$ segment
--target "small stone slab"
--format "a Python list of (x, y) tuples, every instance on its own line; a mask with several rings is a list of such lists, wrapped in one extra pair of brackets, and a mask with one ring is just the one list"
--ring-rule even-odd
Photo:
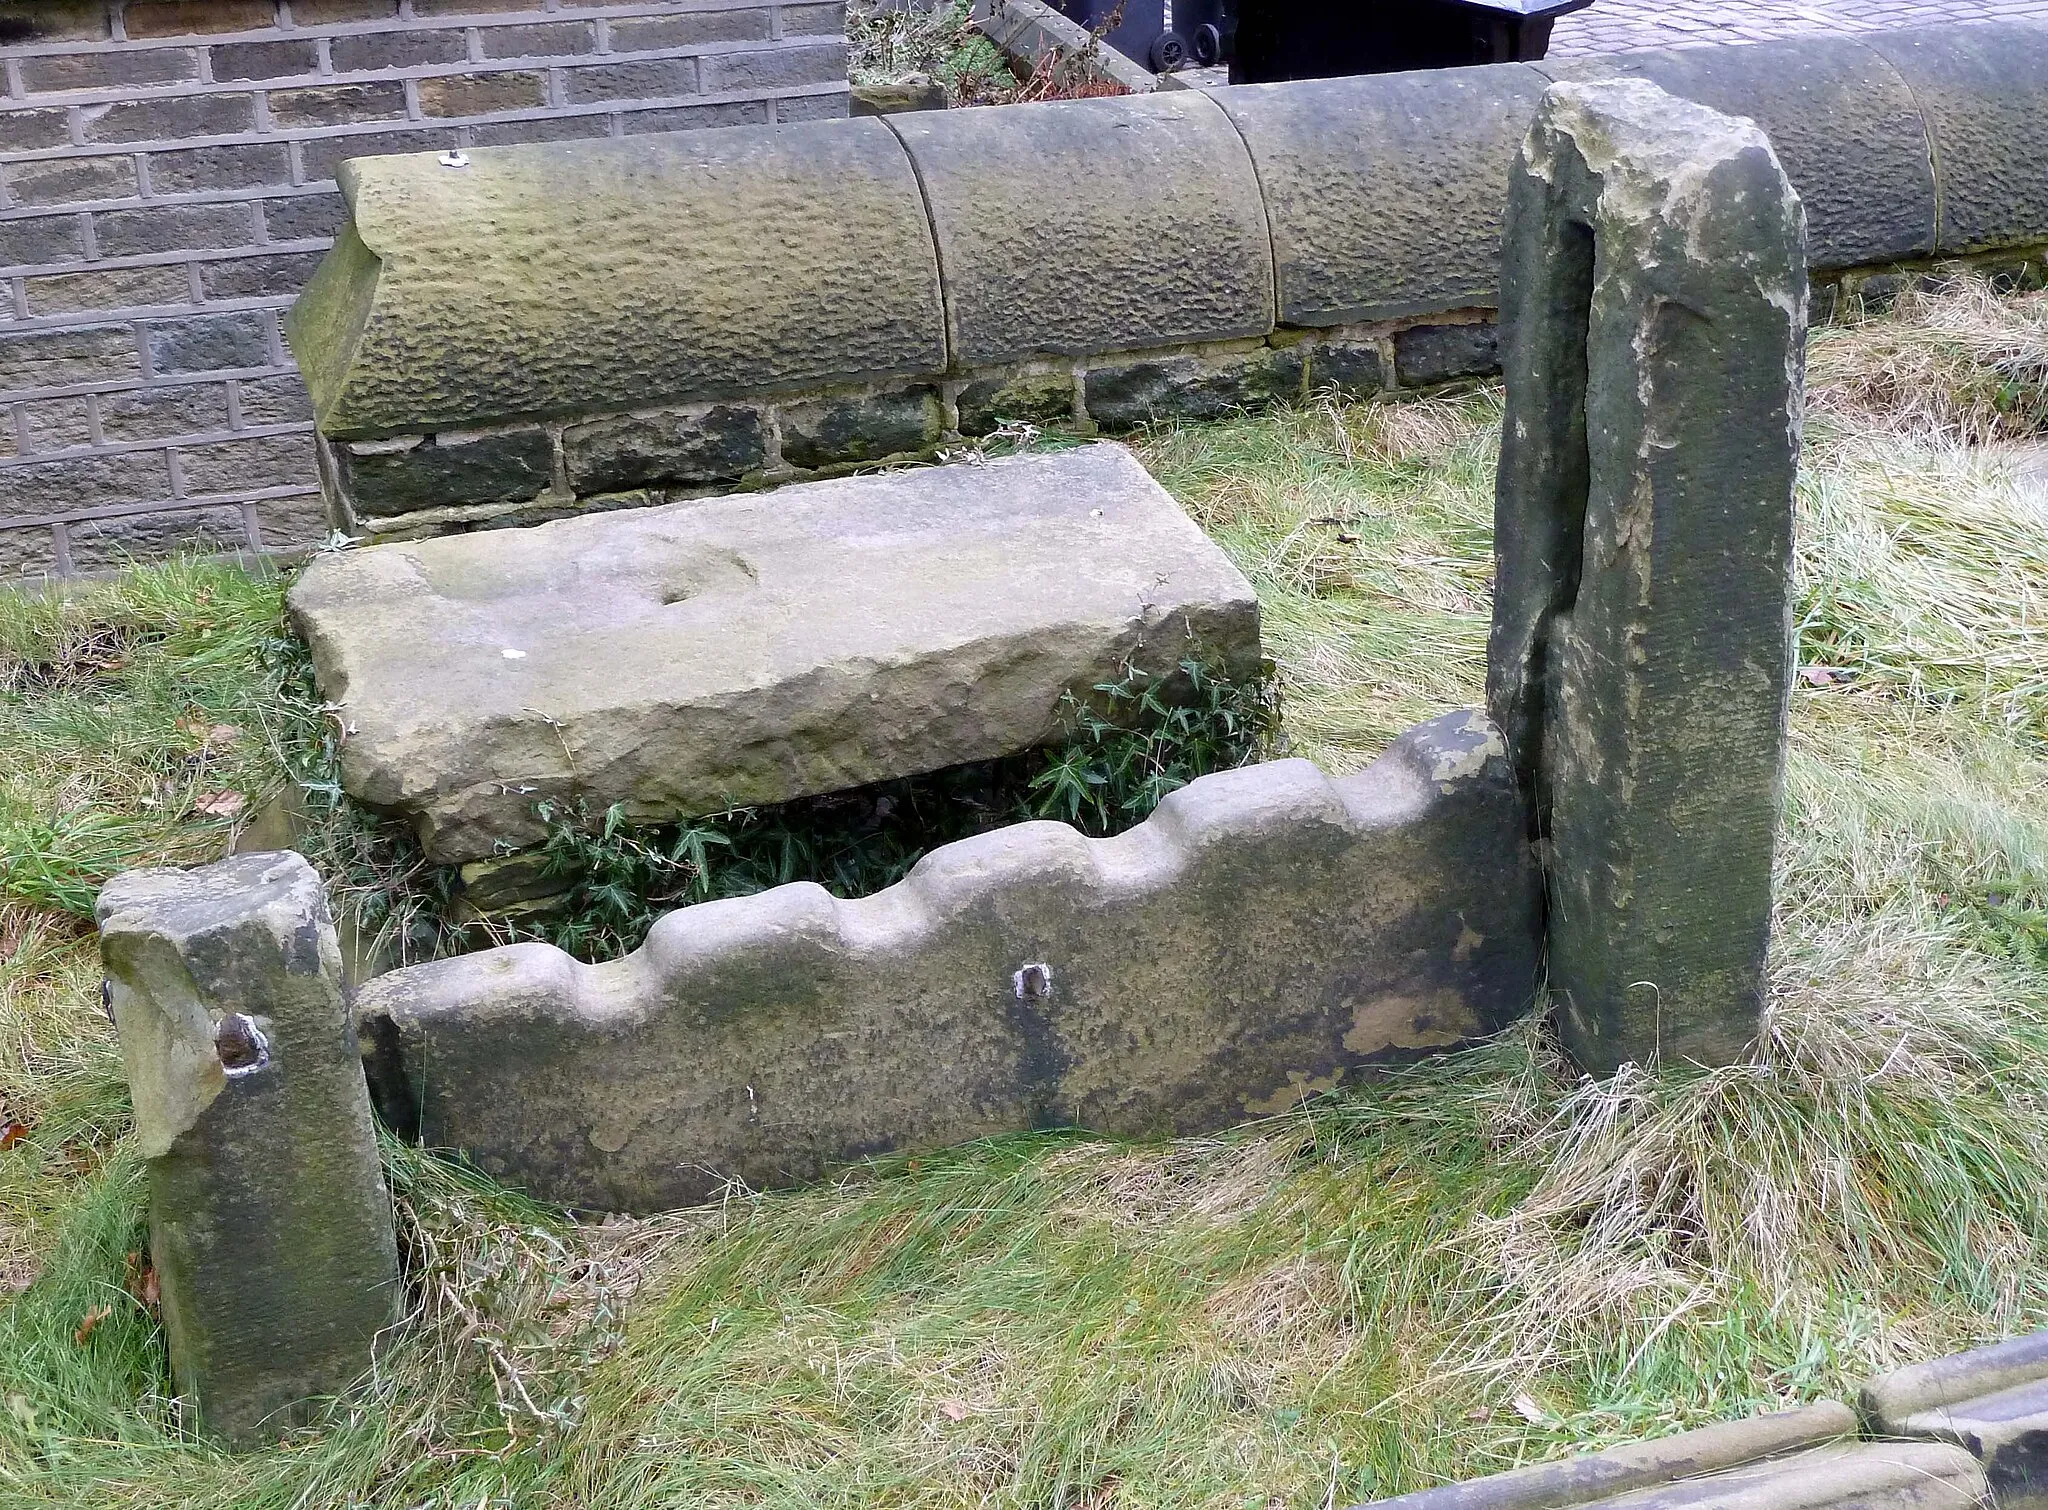
[(1233, 677), (1253, 675), (1260, 659), (1257, 600), (1248, 582), (1122, 446), (1098, 444), (1069, 451), (891, 473), (319, 556), (289, 593), (292, 616), (312, 648), (321, 694), (344, 708), (343, 785), (361, 801), (414, 818), (431, 859), (445, 863), (483, 859), (542, 839), (537, 801), (582, 798), (595, 814), (621, 802), (635, 822), (663, 821), (811, 795), (1010, 754), (1057, 737), (1062, 695), (1122, 677), (1130, 666), (1166, 678), (1192, 653)]
[(1535, 989), (1540, 893), (1520, 795), (1491, 724), (1469, 710), (1412, 729), (1367, 770), (1333, 782), (1305, 760), (1280, 761), (1208, 776), (1170, 795), (1143, 825), (1101, 841), (1049, 821), (1018, 824), (934, 850), (897, 886), (847, 902), (808, 882), (668, 913), (631, 958), (588, 966), (545, 944), (518, 944), (392, 972), (365, 985), (355, 1002), (386, 1118), (545, 1199), (599, 1209), (651, 1210), (704, 1200), (733, 1178), (757, 1187), (807, 1180), (844, 1161), (1049, 1126), (1080, 1126), (1132, 1137), (1194, 1133), (1287, 1110), (1369, 1064), (1403, 1062), (1493, 1033), (1530, 1007)]
[(1969, 1452), (1983, 1467), (2000, 1510), (2039, 1510), (2048, 1504), (2048, 1331), (1903, 1369), (1872, 1382), (1863, 1389), (1861, 1403), (1872, 1430), (1897, 1437), (1955, 1444)]
[(350, 1030), (336, 933), (319, 876), (297, 853), (243, 854), (193, 871), (158, 869), (125, 872), (106, 883), (98, 902), (102, 954), (150, 1186), (150, 1239), (177, 1392), (196, 1406), (201, 1427), (240, 1448), (268, 1441), (368, 1371), (376, 1339), (400, 1314), (394, 1219), (381, 1171), (361, 1063)]

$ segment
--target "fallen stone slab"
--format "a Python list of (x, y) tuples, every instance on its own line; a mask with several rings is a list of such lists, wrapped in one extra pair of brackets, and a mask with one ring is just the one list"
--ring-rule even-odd
[(360, 801), (413, 818), (432, 860), (462, 863), (525, 847), (545, 836), (536, 803), (583, 800), (594, 813), (621, 802), (634, 822), (664, 821), (832, 791), (1015, 753), (1060, 734), (1062, 697), (1136, 670), (1167, 679), (1191, 653), (1230, 677), (1254, 676), (1260, 657), (1256, 595), (1242, 575), (1122, 446), (1098, 444), (1069, 451), (869, 476), (318, 557), (289, 592), (292, 618), (311, 646), (321, 695), (344, 708), (343, 785)]
[(1871, 1432), (1952, 1444), (1969, 1452), (1985, 1470), (1998, 1510), (2033, 1510), (2048, 1505), (2048, 1331), (1903, 1369), (1867, 1384), (1859, 1400)]
[(237, 1446), (255, 1446), (301, 1420), (314, 1401), (345, 1389), (370, 1369), (374, 1340), (398, 1318), (400, 1300), (392, 1207), (381, 1174), (366, 1087), (342, 995), (340, 953), (320, 878), (297, 853), (244, 854), (192, 871), (157, 869), (127, 872), (106, 883), (98, 902), (102, 953), (150, 1189), (150, 1241), (177, 1392), (196, 1406), (201, 1427)]
[(1753, 1040), (1761, 1007), (1791, 670), (1790, 571), (1807, 291), (1803, 209), (1766, 137), (1754, 124), (1675, 98), (1643, 80), (1555, 84), (1544, 94), (1509, 183), (1501, 324), (1507, 397), (1496, 501), (1496, 588), (1489, 654), (1489, 708), (1533, 793), (1535, 817), (1547, 842), (1549, 978), (1566, 1044), (1584, 1066), (1603, 1073), (1625, 1062), (1731, 1063)]
[(1168, 796), (1149, 820), (1116, 838), (1094, 841), (1059, 823), (1023, 823), (934, 850), (899, 885), (847, 902), (808, 882), (681, 909), (658, 921), (642, 949), (621, 961), (587, 966), (544, 944), (517, 944), (396, 971), (365, 984), (355, 1001), (374, 1088), (387, 1119), (544, 1199), (595, 1209), (652, 1210), (704, 1200), (735, 1178), (757, 1188), (806, 1180), (845, 1160), (1057, 1125), (1136, 1136), (1195, 1133), (1286, 1110), (1362, 1068), (1455, 1047), (1505, 1026), (1532, 1003), (1541, 913), (1522, 800), (1494, 729), (1476, 712), (1459, 712), (1412, 729), (1367, 770), (1332, 782), (1307, 761), (1288, 760), (1212, 775)]
[(1854, 1443), (1855, 1414), (1840, 1402), (1825, 1402), (1802, 1409), (1734, 1422), (1378, 1501), (1374, 1510), (1562, 1510), (1595, 1504), (1606, 1510), (1962, 1510), (1981, 1504), (1985, 1491), (1984, 1476), (1966, 1452), (1934, 1443)]

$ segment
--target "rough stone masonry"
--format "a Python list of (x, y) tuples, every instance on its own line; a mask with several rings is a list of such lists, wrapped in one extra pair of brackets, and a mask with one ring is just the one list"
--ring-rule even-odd
[(1496, 503), (1497, 590), (1489, 658), (1489, 705), (1526, 784), (1547, 854), (1549, 973), (1569, 1047), (1591, 1069), (1664, 1059), (1727, 1063), (1752, 1040), (1761, 1003), (1791, 664), (1789, 590), (1793, 485), (1800, 439), (1806, 280), (1804, 212), (1765, 135), (1754, 125), (1675, 98), (1641, 80), (1555, 85), (1545, 94), (1512, 173), (1504, 249), (1503, 320), (1508, 395)]
[(103, 960), (121, 1040), (140, 1149), (149, 1163), (151, 1244), (176, 1388), (197, 1410), (202, 1427), (236, 1445), (255, 1445), (302, 1418), (310, 1402), (343, 1390), (369, 1369), (375, 1340), (400, 1312), (393, 1212), (381, 1172), (363, 1073), (341, 993), (341, 960), (322, 882), (302, 856), (273, 852), (238, 856), (198, 870), (132, 870), (109, 881), (98, 901)]

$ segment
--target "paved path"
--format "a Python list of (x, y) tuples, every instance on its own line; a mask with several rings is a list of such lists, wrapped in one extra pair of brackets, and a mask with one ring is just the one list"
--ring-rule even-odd
[(1558, 57), (1640, 48), (1752, 42), (1792, 36), (1874, 30), (1896, 26), (2031, 18), (2048, 24), (2047, 0), (1813, 0), (1595, 0), (1591, 7), (1558, 20), (1548, 55)]

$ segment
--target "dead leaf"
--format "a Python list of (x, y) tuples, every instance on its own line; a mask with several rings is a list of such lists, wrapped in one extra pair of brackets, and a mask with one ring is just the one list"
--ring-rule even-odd
[(217, 724), (210, 727), (206, 735), (206, 743), (219, 747), (232, 746), (242, 737), (242, 730), (236, 726), (225, 724)]
[(27, 1139), (31, 1130), (28, 1125), (15, 1121), (0, 1122), (0, 1150), (6, 1150), (14, 1147)]
[(75, 1343), (80, 1346), (86, 1345), (92, 1333), (100, 1323), (112, 1315), (112, 1305), (103, 1304), (88, 1311), (74, 1334)]
[(1525, 1393), (1517, 1393), (1510, 1402), (1516, 1411), (1527, 1423), (1538, 1425), (1545, 1424), (1549, 1419), (1547, 1414), (1531, 1396)]
[(1492, 1409), (1488, 1407), (1478, 1407), (1467, 1413), (1467, 1420), (1474, 1423), (1484, 1424), (1492, 1419), (1493, 1413)]
[(955, 1400), (946, 1400), (939, 1404), (938, 1409), (948, 1420), (957, 1423), (963, 1421), (973, 1414), (972, 1408), (963, 1401)]
[(1836, 674), (1832, 668), (1814, 665), (1809, 665), (1801, 669), (1801, 675), (1808, 684), (1817, 687), (1825, 687), (1830, 685), (1836, 680)]
[(237, 818), (246, 809), (247, 799), (239, 791), (223, 790), (202, 795), (194, 802), (194, 810), (204, 815), (229, 819)]
[(147, 1255), (138, 1249), (127, 1254), (124, 1288), (148, 1313), (155, 1314), (160, 1306), (161, 1295), (158, 1275)]

